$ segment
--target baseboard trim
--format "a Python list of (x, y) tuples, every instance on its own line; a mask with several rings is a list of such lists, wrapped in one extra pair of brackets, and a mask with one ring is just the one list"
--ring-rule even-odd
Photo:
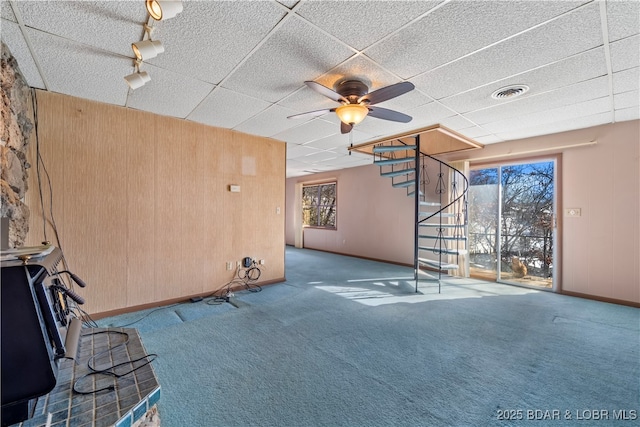
[(353, 254), (345, 253), (340, 252), (314, 248), (305, 246), (301, 249), (309, 250), (313, 250), (321, 252), (329, 253), (337, 255), (350, 257), (367, 260), (371, 261), (391, 264), (396, 265), (413, 268), (412, 264), (403, 263), (399, 262), (391, 261), (383, 259), (368, 257)]
[(576, 292), (568, 291), (560, 291), (559, 294), (568, 296), (577, 297), (585, 299), (595, 300), (597, 301), (615, 304), (629, 306), (637, 308), (640, 308), (640, 303), (635, 302), (605, 297), (598, 296)]
[[(198, 297), (204, 298), (212, 296), (212, 294), (220, 290), (220, 289), (203, 293), (187, 295), (176, 298), (170, 299), (144, 304), (137, 305), (108, 311), (89, 314), (93, 320), (98, 320), (104, 318), (148, 309), (155, 308), (181, 303), (191, 303), (190, 299)], [(287, 281), (285, 277), (254, 283), (262, 287)], [(245, 288), (242, 284), (231, 286), (231, 291), (236, 292)]]

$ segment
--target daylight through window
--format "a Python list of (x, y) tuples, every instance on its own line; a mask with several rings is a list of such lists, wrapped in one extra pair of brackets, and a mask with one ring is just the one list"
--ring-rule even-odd
[(303, 186), (302, 197), (303, 225), (308, 226), (336, 229), (336, 214), (337, 186), (336, 182)]

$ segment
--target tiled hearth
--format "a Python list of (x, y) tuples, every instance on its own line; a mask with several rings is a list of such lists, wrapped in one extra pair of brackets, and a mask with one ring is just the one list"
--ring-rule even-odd
[[(160, 388), (151, 363), (144, 365), (149, 359), (136, 329), (110, 328), (87, 328), (82, 330), (78, 352), (76, 360), (60, 359), (56, 388), (48, 394), (39, 398), (35, 407), (34, 416), (19, 425), (23, 427), (105, 427), (109, 426), (122, 427), (129, 427), (155, 410), (154, 406), (160, 398)], [(118, 378), (106, 374), (84, 376), (90, 372), (88, 363), (92, 357), (91, 364), (98, 369), (103, 369), (123, 363), (123, 365), (114, 369), (116, 374), (122, 375), (137, 367), (141, 368)], [(76, 389), (90, 394), (80, 394), (73, 391), (73, 384), (78, 381)], [(93, 391), (112, 387), (111, 389), (90, 393)], [(123, 333), (128, 334), (128, 343), (123, 344), (127, 338)]]

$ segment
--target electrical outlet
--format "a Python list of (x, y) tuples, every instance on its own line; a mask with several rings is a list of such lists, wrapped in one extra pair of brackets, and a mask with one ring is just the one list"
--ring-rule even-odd
[(228, 270), (232, 270), (233, 268), (233, 263), (232, 261), (228, 261), (226, 264), (226, 269)]
[(259, 259), (259, 264), (261, 265), (265, 265), (265, 261), (266, 260), (262, 259), (260, 261)]

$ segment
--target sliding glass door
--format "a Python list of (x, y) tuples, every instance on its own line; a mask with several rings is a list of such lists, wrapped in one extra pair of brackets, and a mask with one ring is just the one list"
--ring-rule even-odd
[(527, 163), (515, 163), (472, 169), (470, 173), (469, 208), (469, 238), (470, 274), (475, 277), (507, 283), (554, 290), (554, 260), (556, 240), (555, 213), (555, 198), (556, 166), (554, 159)]

